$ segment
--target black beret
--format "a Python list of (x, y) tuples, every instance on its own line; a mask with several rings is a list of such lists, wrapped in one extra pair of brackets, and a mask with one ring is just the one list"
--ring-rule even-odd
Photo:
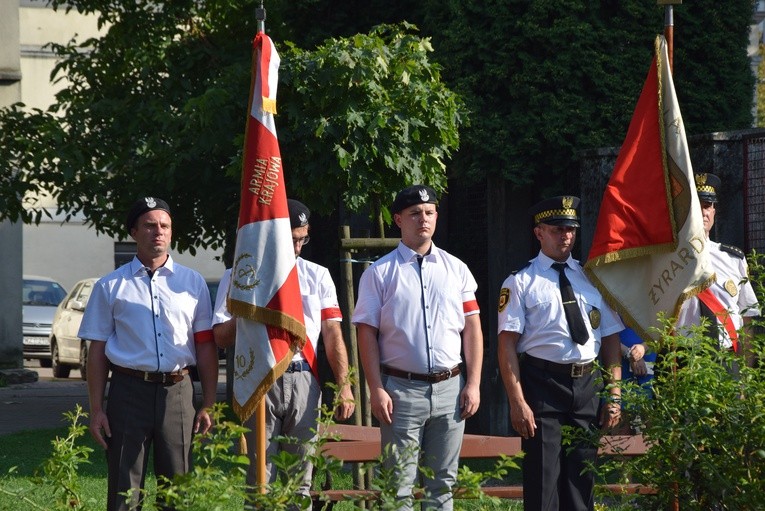
[(576, 227), (580, 227), (579, 220), (576, 210), (580, 202), (580, 198), (573, 196), (558, 196), (543, 200), (529, 209), (529, 213), (533, 218), (535, 225), (541, 223), (552, 225), (559, 225)]
[(401, 190), (396, 196), (391, 207), (391, 213), (396, 214), (409, 207), (415, 205), (428, 203), (431, 204), (438, 204), (438, 199), (434, 189), (426, 185), (414, 185)]
[(128, 213), (126, 219), (126, 225), (128, 232), (132, 229), (140, 216), (149, 211), (156, 210), (162, 210), (171, 215), (170, 209), (167, 203), (162, 199), (153, 197), (145, 197), (140, 199), (139, 199), (133, 204)]
[(718, 202), (717, 190), (721, 187), (721, 179), (716, 175), (709, 173), (695, 174), (696, 188), (700, 201), (714, 203)]
[(288, 199), (288, 208), (291, 228), (294, 229), (308, 225), (310, 216), (310, 211), (302, 202), (292, 199)]

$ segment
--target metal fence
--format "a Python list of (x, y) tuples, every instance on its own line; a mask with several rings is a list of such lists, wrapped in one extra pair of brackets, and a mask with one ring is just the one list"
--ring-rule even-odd
[(765, 253), (765, 137), (751, 137), (744, 140), (744, 165), (743, 182), (745, 233), (746, 252), (754, 250), (760, 253)]

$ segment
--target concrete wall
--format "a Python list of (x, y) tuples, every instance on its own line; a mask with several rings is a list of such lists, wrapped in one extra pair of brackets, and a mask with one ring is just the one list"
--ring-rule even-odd
[[(14, 224), (8, 221), (0, 222), (0, 291), (0, 355), (0, 368), (18, 368), (22, 366), (22, 309), (21, 304), (22, 282), (21, 278), (22, 260), (22, 228), (20, 224)], [(20, 80), (21, 76), (19, 50), (19, 24), (18, 9), (15, 2), (3, 1), (0, 5), (0, 107), (8, 106), (20, 100), (21, 96)]]

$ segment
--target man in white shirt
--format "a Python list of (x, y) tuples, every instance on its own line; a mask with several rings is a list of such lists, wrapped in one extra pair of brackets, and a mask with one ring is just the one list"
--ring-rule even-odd
[[(397, 473), (401, 509), (412, 509), (412, 489), (417, 479), (420, 463), (432, 470), (433, 477), (422, 476), (426, 495), (422, 505), (423, 509), (451, 510), (453, 506), (452, 488), (456, 480), (465, 420), (476, 413), (480, 403), (480, 383), (483, 352), (483, 338), (475, 293), (477, 286), (475, 279), (463, 262), (435, 246), (432, 241), (437, 218), (435, 190), (425, 185), (414, 185), (399, 192), (391, 208), (396, 225), (402, 230), (398, 248), (381, 258), (363, 273), (359, 285), (358, 298), (352, 321), (358, 330), (359, 351), (370, 393), (371, 411), (380, 423), (382, 445), (395, 448), (385, 463)], [(461, 350), (465, 358), (465, 372), (461, 368)]]
[(748, 277), (748, 266), (744, 253), (736, 247), (713, 242), (708, 238), (714, 225), (718, 200), (718, 191), (722, 183), (718, 176), (708, 173), (695, 175), (696, 186), (702, 212), (704, 228), (708, 239), (709, 255), (711, 266), (716, 276), (715, 281), (706, 291), (685, 302), (678, 318), (677, 326), (699, 325), (702, 317), (706, 317), (710, 328), (710, 337), (717, 340), (721, 349), (731, 350), (743, 355), (748, 365), (752, 365), (754, 361), (748, 348), (747, 337), (752, 334), (749, 330), (752, 319), (760, 314), (756, 296)]
[[(215, 403), (217, 382), (217, 351), (210, 328), (211, 312), (209, 292), (202, 275), (174, 262), (168, 251), (171, 243), (172, 229), (169, 205), (160, 198), (146, 197), (137, 201), (128, 213), (126, 228), (136, 243), (137, 253), (132, 261), (99, 280), (94, 287), (77, 336), (91, 341), (87, 370), (90, 407), (90, 434), (107, 451), (108, 467), (107, 511), (140, 509), (141, 492), (136, 491), (129, 501), (123, 492), (142, 489), (150, 450), (154, 449), (154, 471), (158, 479), (185, 473), (190, 468), (192, 431), (205, 434), (212, 425), (208, 411)], [(193, 403), (193, 387), (187, 367), (197, 365), (203, 392), (201, 409), (196, 413)], [(103, 407), (106, 382), (110, 368), (112, 373), (106, 412)]]
[[(593, 363), (598, 356), (609, 373), (603, 376), (612, 384), (621, 378), (621, 357), (619, 332), (624, 328), (621, 321), (586, 277), (580, 265), (571, 255), (579, 225), (577, 210), (579, 198), (571, 196), (559, 196), (542, 201), (529, 210), (535, 224), (534, 233), (541, 246), (539, 254), (524, 267), (507, 278), (501, 287), (498, 311), (498, 360), (509, 402), (512, 427), (522, 437), (523, 463), (524, 509), (528, 511), (591, 511), (594, 506), (594, 477), (587, 465), (596, 461), (597, 447), (588, 443), (564, 446), (562, 440), (562, 426), (570, 426), (585, 432), (597, 427), (601, 388), (600, 373)], [(615, 428), (620, 418), (619, 387), (612, 386), (610, 402), (601, 409), (599, 425), (604, 428)]]
[[(310, 490), (312, 475), (312, 466), (307, 458), (308, 444), (315, 435), (322, 390), (318, 378), (316, 352), (320, 334), (322, 339), (327, 357), (340, 391), (338, 408), (334, 411), (336, 419), (342, 421), (351, 417), (355, 406), (348, 378), (348, 360), (341, 327), (342, 318), (335, 286), (327, 269), (319, 265), (299, 257), (303, 246), (309, 242), (309, 209), (298, 200), (288, 199), (288, 207), (307, 337), (306, 345), (302, 351), (295, 354), (287, 370), (272, 386), (266, 395), (266, 464), (267, 480), (273, 482), (277, 476), (270, 460), (280, 449), (302, 457), (304, 473), (299, 493), (307, 496)], [(217, 294), (212, 328), (217, 345), (224, 348), (234, 346), (236, 338), (236, 322), (227, 309), (226, 302), (231, 276), (231, 268), (223, 273)], [(255, 451), (249, 449), (250, 463), (247, 474), (247, 485), (254, 486), (257, 481)], [(255, 446), (255, 415), (244, 424), (251, 430), (246, 435), (249, 446)], [(272, 439), (278, 436), (296, 438), (301, 442), (280, 444)]]

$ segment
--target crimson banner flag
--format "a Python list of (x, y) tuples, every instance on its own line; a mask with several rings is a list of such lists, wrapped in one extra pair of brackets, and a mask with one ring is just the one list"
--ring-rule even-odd
[(655, 55), (614, 169), (605, 190), (585, 271), (609, 303), (643, 339), (657, 338), (657, 333), (650, 328), (660, 326), (657, 315), (662, 312), (666, 317), (676, 318), (683, 301), (697, 294), (711, 284), (712, 272), (708, 259), (708, 249), (684, 127), (669, 66), (666, 41), (661, 35), (655, 40)]
[(279, 61), (278, 55), (271, 39), (262, 31), (254, 38), (252, 77), (244, 146), (240, 210), (235, 253), (227, 304), (229, 310), (237, 319), (237, 327), (234, 364), (233, 409), (243, 422), (250, 417), (275, 380), (283, 374), (296, 351), (302, 350), (306, 336), (301, 298), (290, 225), (282, 164), (274, 120)]

